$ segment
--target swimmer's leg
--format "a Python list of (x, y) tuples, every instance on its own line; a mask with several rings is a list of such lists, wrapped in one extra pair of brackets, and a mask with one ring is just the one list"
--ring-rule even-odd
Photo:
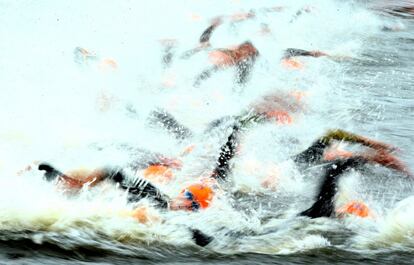
[(333, 200), (338, 188), (337, 187), (338, 181), (340, 176), (345, 172), (351, 169), (364, 165), (367, 161), (360, 157), (355, 157), (344, 160), (338, 160), (327, 165), (325, 174), (323, 178), (323, 182), (318, 193), (316, 202), (308, 209), (300, 213), (301, 216), (307, 216), (311, 218), (326, 217), (330, 217), (334, 211), (334, 204)]
[(163, 110), (157, 110), (150, 113), (150, 120), (151, 122), (159, 125), (165, 129), (170, 133), (175, 136), (176, 139), (183, 140), (188, 138), (192, 136), (192, 132), (187, 128), (179, 123), (171, 114)]

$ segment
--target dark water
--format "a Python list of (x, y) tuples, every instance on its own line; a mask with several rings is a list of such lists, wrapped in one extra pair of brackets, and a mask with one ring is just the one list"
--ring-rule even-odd
[[(405, 251), (390, 251), (389, 253), (369, 254), (364, 254), (340, 250), (333, 248), (327, 248), (291, 255), (267, 255), (255, 254), (227, 255), (219, 256), (215, 254), (208, 254), (200, 249), (194, 249), (191, 252), (175, 254), (173, 249), (165, 249), (165, 254), (161, 256), (144, 256), (136, 255), (128, 256), (102, 252), (96, 249), (84, 249), (64, 250), (54, 245), (45, 244), (41, 245), (36, 244), (30, 241), (10, 241), (1, 243), (2, 255), (1, 253), (2, 264), (112, 264), (129, 264), (133, 263), (138, 264), (316, 264), (392, 264), (396, 262), (399, 264), (412, 264), (412, 260), (414, 255)], [(163, 250), (162, 248), (157, 251), (162, 254)]]

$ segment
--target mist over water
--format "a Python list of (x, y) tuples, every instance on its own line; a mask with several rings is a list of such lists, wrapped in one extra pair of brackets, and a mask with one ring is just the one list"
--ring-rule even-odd
[[(398, 155), (413, 172), (414, 85), (414, 25), (412, 12), (398, 12), (398, 7), (413, 6), (412, 1), (259, 1), (145, 1), (0, 1), (0, 123), (0, 258), (2, 263), (76, 264), (82, 261), (99, 264), (142, 262), (149, 263), (249, 263), (376, 263), (411, 263), (414, 245), (413, 198), (413, 180), (391, 170), (371, 165), (362, 172), (352, 172), (342, 179), (336, 200), (339, 205), (351, 200), (363, 200), (375, 213), (375, 218), (316, 219), (298, 218), (296, 214), (311, 206), (319, 181), (316, 167), (302, 175), (288, 158), (305, 149), (328, 129), (340, 128), (394, 145), (399, 148)], [(141, 224), (129, 214), (136, 205), (127, 204), (126, 193), (106, 183), (95, 188), (85, 188), (77, 195), (66, 194), (44, 180), (40, 171), (21, 171), (36, 161), (47, 161), (65, 172), (74, 168), (125, 167), (136, 158), (134, 150), (125, 148), (129, 146), (180, 158), (184, 165), (172, 182), (158, 187), (172, 198), (194, 180), (211, 173), (220, 148), (230, 134), (229, 130), (220, 128), (210, 133), (204, 132), (210, 122), (221, 117), (240, 114), (265, 95), (274, 92), (287, 94), (300, 91), (304, 108), (294, 115), (292, 124), (269, 123), (258, 125), (244, 133), (240, 153), (235, 159), (230, 183), (224, 186), (208, 209), (197, 212), (175, 211), (166, 212), (147, 206), (155, 221)], [(212, 48), (224, 48), (250, 40), (260, 52), (247, 84), (241, 87), (234, 82), (234, 69), (219, 71), (196, 88), (195, 77), (209, 65), (208, 53), (203, 51), (186, 60), (179, 57), (186, 51), (195, 47), (201, 34), (214, 17), (252, 11), (257, 10), (256, 18), (233, 24), (227, 20), (211, 35)], [(194, 133), (190, 139), (179, 141), (164, 130), (150, 124), (148, 117), (155, 109), (164, 109)], [(282, 67), (280, 59), (287, 48), (324, 51), (337, 59), (301, 57), (304, 68), (294, 70)], [(191, 238), (188, 227), (196, 228), (216, 238), (205, 248), (196, 247)], [(283, 171), (273, 189), (265, 189), (260, 184), (276, 166)], [(171, 66), (166, 68), (162, 62), (166, 39), (173, 41), (175, 54)], [(96, 54), (97, 59), (81, 63), (75, 61), (75, 47), (82, 47)], [(260, 8), (283, 7), (280, 12), (265, 12)], [(183, 156), (183, 151), (190, 145), (196, 146), (190, 154)], [(150, 205), (150, 201), (144, 200), (137, 205)], [(269, 33), (263, 32), (264, 24), (270, 29)]]

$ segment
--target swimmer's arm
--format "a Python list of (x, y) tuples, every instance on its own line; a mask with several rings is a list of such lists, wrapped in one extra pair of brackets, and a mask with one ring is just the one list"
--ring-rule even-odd
[(365, 159), (358, 157), (340, 160), (330, 163), (326, 166), (326, 170), (324, 174), (323, 181), (322, 185), (320, 186), (316, 201), (310, 208), (300, 213), (301, 216), (306, 216), (311, 218), (326, 217), (330, 217), (334, 211), (334, 204), (333, 200), (338, 188), (337, 188), (339, 177), (343, 175), (343, 173), (350, 169), (358, 167), (366, 163)]
[(283, 6), (272, 6), (274, 7), (270, 7), (260, 8), (259, 11), (265, 13), (270, 13), (281, 12), (287, 8)]
[(310, 56), (310, 52), (302, 49), (300, 49), (289, 48), (285, 50), (284, 54), (283, 59), (290, 59), (291, 57), (302, 56)]
[(292, 158), (295, 162), (304, 163), (314, 163), (322, 160), (323, 158), (324, 151), (331, 145), (333, 140), (340, 141), (344, 141), (352, 143), (358, 143), (372, 148), (376, 150), (392, 150), (393, 147), (387, 144), (372, 140), (368, 138), (364, 137), (339, 129), (330, 130), (316, 141), (308, 148), (304, 151), (296, 155)]
[(292, 157), (292, 160), (296, 163), (303, 163), (310, 164), (318, 162), (322, 160), (323, 156), (325, 150), (329, 144), (324, 142), (325, 141), (317, 140), (312, 145), (302, 152)]
[(239, 62), (237, 65), (236, 82), (237, 84), (241, 85), (246, 83), (250, 75), (251, 71), (252, 68), (255, 61), (255, 55), (254, 55), (246, 61)]
[(308, 51), (301, 49), (288, 48), (287, 50), (286, 48), (284, 55), (282, 59), (290, 59), (291, 57), (302, 56), (318, 57), (325, 56), (329, 56), (325, 53), (320, 51)]
[(246, 20), (255, 18), (256, 16), (256, 12), (253, 10), (248, 11), (250, 12), (233, 13), (235, 14), (229, 16), (230, 22), (232, 23), (236, 23), (241, 22)]
[(205, 70), (198, 75), (195, 80), (194, 85), (196, 87), (200, 86), (201, 82), (211, 77), (212, 74), (216, 72), (221, 68), (217, 66), (213, 66)]
[(210, 40), (211, 36), (214, 31), (222, 22), (221, 18), (219, 17), (214, 19), (213, 18), (212, 24), (205, 30), (203, 32), (199, 39), (199, 46), (189, 50), (183, 53), (181, 56), (182, 59), (188, 59), (197, 53), (209, 47), (210, 45)]
[(84, 184), (88, 182), (89, 181), (83, 181), (76, 179), (70, 177), (64, 174), (50, 165), (45, 163), (41, 163), (40, 165), (39, 163), (38, 169), (41, 171), (45, 171), (44, 175), (46, 180), (49, 181), (53, 181), (58, 178), (58, 179), (62, 181), (70, 187), (73, 188), (82, 188)]
[(336, 130), (331, 130), (326, 133), (325, 135), (320, 138), (320, 142), (321, 141), (328, 144), (329, 143), (333, 140), (350, 142), (351, 143), (357, 143), (371, 148), (378, 151), (384, 150), (389, 151), (394, 151), (395, 149), (396, 148), (390, 145), (377, 141), (352, 133), (339, 129), (334, 129)]
[(183, 59), (188, 59), (197, 53), (203, 50), (203, 47), (197, 47), (192, 49), (191, 49), (183, 53), (180, 58)]
[(203, 32), (199, 39), (199, 43), (202, 45), (210, 44), (209, 43), (210, 39), (213, 32), (218, 26), (222, 24), (222, 19), (221, 17), (217, 17), (212, 20), (212, 24), (206, 29)]
[(170, 134), (174, 135), (176, 139), (181, 140), (187, 139), (187, 138), (191, 137), (192, 133), (191, 130), (179, 123), (171, 114), (166, 111), (162, 110), (154, 110), (156, 111), (152, 111), (149, 118), (151, 123), (159, 125), (163, 128), (167, 130)]
[(240, 130), (238, 126), (234, 126), (232, 132), (228, 138), (226, 143), (220, 148), (220, 153), (218, 159), (216, 163), (216, 166), (213, 172), (212, 177), (218, 179), (225, 180), (230, 170), (230, 163), (231, 159), (235, 156), (237, 147), (238, 146), (239, 130)]
[(413, 175), (405, 164), (399, 159), (388, 152), (381, 150), (382, 151), (378, 151), (373, 154), (368, 153), (366, 154), (362, 154), (361, 156), (368, 161), (372, 163), (376, 163), (385, 167), (396, 170), (407, 176), (412, 177), (413, 177)]
[(144, 198), (149, 198), (155, 201), (158, 207), (165, 209), (167, 209), (170, 201), (169, 197), (161, 192), (158, 188), (148, 181), (142, 178), (137, 179), (131, 187), (125, 183), (126, 176), (119, 170), (117, 170), (110, 174), (109, 179), (116, 183), (123, 189), (128, 191), (128, 198), (129, 202), (136, 202)]
[(196, 244), (202, 247), (206, 246), (207, 245), (212, 241), (214, 240), (214, 238), (210, 236), (207, 235), (198, 229), (190, 229), (190, 231), (192, 234), (192, 238)]
[(173, 52), (173, 48), (171, 47), (166, 47), (164, 51), (164, 53), (162, 58), (162, 62), (165, 68), (169, 67), (171, 65), (173, 58), (174, 54)]

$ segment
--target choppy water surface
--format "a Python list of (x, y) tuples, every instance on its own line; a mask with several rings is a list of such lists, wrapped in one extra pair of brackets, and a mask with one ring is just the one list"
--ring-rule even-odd
[[(176, 264), (180, 263), (239, 264), (273, 263), (278, 264), (327, 263), (355, 264), (364, 263), (412, 263), (414, 247), (414, 181), (389, 170), (371, 166), (363, 173), (352, 172), (341, 181), (338, 200), (360, 199), (368, 203), (375, 212), (375, 218), (315, 219), (297, 218), (296, 214), (310, 206), (319, 179), (301, 175), (284, 162), (281, 167), (288, 172), (278, 182), (275, 190), (269, 191), (259, 185), (266, 176), (265, 168), (278, 164), (306, 147), (328, 128), (341, 128), (390, 143), (400, 148), (399, 156), (413, 171), (414, 91), (414, 15), (401, 7), (414, 6), (412, 1), (253, 1), (119, 1), (4, 1), (0, 2), (0, 82), (1, 86), (0, 175), (0, 261), (7, 264), (78, 264), (82, 262), (98, 264), (151, 263)], [(169, 195), (177, 194), (185, 184), (211, 170), (220, 145), (229, 133), (224, 130), (205, 135), (204, 131), (208, 123), (217, 118), (239, 113), (262, 95), (278, 91), (303, 91), (305, 111), (295, 116), (292, 125), (270, 124), (258, 126), (245, 134), (242, 153), (235, 161), (231, 184), (224, 189), (235, 196), (220, 194), (209, 209), (198, 212), (161, 212), (152, 210), (159, 220), (149, 224), (141, 224), (125, 215), (132, 207), (126, 203), (125, 194), (109, 186), (82, 191), (79, 196), (68, 196), (43, 180), (39, 172), (16, 173), (34, 161), (49, 161), (64, 170), (80, 167), (96, 167), (104, 165), (126, 165), (133, 157), (130, 151), (115, 146), (133, 146), (177, 157), (189, 144), (195, 144), (195, 151), (182, 158), (184, 166), (172, 183), (159, 187)], [(285, 7), (278, 12), (270, 13), (259, 11), (256, 18), (237, 24), (225, 23), (214, 32), (211, 42), (214, 48), (226, 47), (250, 40), (260, 52), (249, 82), (243, 88), (234, 84), (232, 70), (217, 73), (198, 87), (193, 86), (195, 77), (209, 64), (204, 51), (185, 61), (178, 55), (194, 47), (200, 35), (213, 17), (275, 6)], [(180, 142), (164, 131), (148, 124), (148, 113), (157, 108), (164, 108), (193, 131), (192, 139)], [(279, 64), (285, 48), (317, 49), (337, 56), (337, 60), (322, 58), (303, 58), (304, 68), (290, 71)], [(75, 63), (73, 51), (77, 47), (84, 47), (113, 62), (102, 66), (99, 62)], [(217, 238), (209, 245), (202, 249), (193, 244), (187, 227), (195, 227)], [(168, 69), (162, 63), (163, 39), (176, 39), (176, 56)], [(262, 32), (265, 23), (271, 33)]]

